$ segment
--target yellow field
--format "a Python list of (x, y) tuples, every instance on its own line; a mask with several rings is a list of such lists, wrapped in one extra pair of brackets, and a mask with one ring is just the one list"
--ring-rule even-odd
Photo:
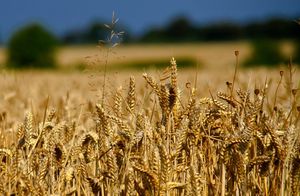
[[(200, 64), (202, 68), (217, 69), (221, 67), (225, 69), (232, 68), (234, 61), (234, 51), (236, 50), (240, 51), (240, 60), (242, 61), (251, 54), (250, 44), (245, 41), (243, 42), (225, 42), (189, 44), (158, 44), (136, 45), (121, 45), (110, 50), (108, 54), (106, 49), (96, 46), (70, 46), (62, 47), (57, 50), (57, 61), (60, 66), (64, 68), (71, 68), (80, 64), (85, 64), (91, 67), (103, 66), (107, 60), (108, 65), (120, 65), (128, 63), (141, 61), (160, 60), (170, 59), (171, 57), (180, 58), (189, 58), (193, 59)], [(288, 56), (292, 54), (292, 46), (290, 42), (287, 41), (282, 43), (282, 49), (285, 55)], [(0, 66), (5, 64), (6, 55), (5, 54), (6, 50), (4, 48), (0, 48)]]
[[(236, 50), (240, 50), (241, 54), (241, 59), (244, 59), (249, 53), (249, 45), (245, 42), (236, 42), (232, 43), (221, 43), (187, 44), (178, 44), (156, 45), (137, 45), (121, 46), (114, 49), (109, 54), (108, 63), (113, 64), (123, 63), (136, 61), (143, 60), (168, 59), (174, 56), (174, 57), (178, 58), (183, 57), (190, 57), (195, 59), (200, 62), (206, 67), (215, 67), (217, 66), (228, 67), (232, 66), (232, 64), (234, 57), (233, 52)], [(106, 52), (94, 46), (86, 46), (84, 47), (81, 46), (77, 47), (71, 47), (62, 48), (58, 53), (58, 60), (62, 65), (66, 66), (74, 64), (80, 62), (93, 62), (96, 60), (100, 60), (100, 66), (106, 58)]]
[[(75, 71), (22, 71), (2, 70), (0, 74), (0, 193), (5, 195), (188, 195), (297, 195), (300, 190), (300, 130), (299, 84), (300, 72), (293, 67), (244, 69), (238, 66), (235, 78), (235, 61), (234, 50), (240, 50), (242, 60), (249, 52), (248, 43), (224, 43), (204, 45), (167, 45), (160, 47), (154, 45), (142, 46), (123, 46), (109, 53), (108, 62), (113, 64), (140, 59), (164, 59), (169, 69), (163, 70), (147, 70), (146, 74), (139, 71), (108, 72), (104, 80), (104, 72), (87, 69), (83, 72)], [(62, 48), (58, 53), (58, 59), (62, 66), (73, 66), (80, 61), (92, 63), (105, 60), (105, 52), (97, 51), (96, 47)], [(201, 60), (203, 67), (196, 69), (177, 69), (175, 61), (170, 61), (170, 56), (181, 57), (190, 56)]]
[[(249, 54), (249, 44), (245, 42), (229, 42), (227, 43), (214, 43), (192, 44), (180, 44), (150, 45), (122, 45), (113, 49), (109, 53), (107, 58), (107, 51), (96, 46), (80, 46), (62, 47), (57, 52), (57, 60), (60, 65), (64, 67), (67, 67), (82, 63), (96, 65), (100, 66), (104, 64), (104, 61), (108, 60), (108, 64), (114, 64), (132, 62), (142, 60), (156, 60), (154, 59), (162, 60), (171, 58), (173, 56), (178, 58), (183, 57), (188, 57), (193, 58), (200, 62), (203, 66), (211, 68), (218, 66), (227, 67), (231, 67), (234, 57), (233, 52), (238, 49), (241, 53), (240, 58), (243, 59)], [(4, 64), (5, 60), (5, 50), (0, 48), (0, 64)]]

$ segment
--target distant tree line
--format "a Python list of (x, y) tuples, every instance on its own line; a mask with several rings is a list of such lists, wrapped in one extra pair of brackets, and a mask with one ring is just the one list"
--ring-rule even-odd
[[(256, 39), (294, 39), (299, 38), (300, 32), (299, 25), (291, 19), (279, 18), (273, 18), (263, 21), (258, 22), (256, 21), (241, 25), (243, 24), (228, 22), (220, 22), (204, 25), (193, 24), (191, 21), (184, 17), (180, 17), (175, 19), (163, 27), (156, 28), (152, 28), (139, 37), (131, 35), (130, 31), (125, 28), (120, 27), (118, 28), (126, 31), (122, 41), (126, 43), (131, 42), (185, 42), (206, 41), (226, 41), (246, 39), (252, 40)], [(105, 27), (103, 22), (94, 22), (85, 29), (69, 31), (62, 38), (62, 42), (66, 44), (82, 44), (95, 43), (99, 40), (106, 40), (110, 30)]]
[(130, 33), (126, 29), (126, 28), (121, 25), (120, 26), (116, 26), (115, 29), (109, 29), (106, 25), (105, 27), (105, 22), (103, 22), (98, 21), (92, 23), (87, 27), (83, 29), (72, 30), (66, 33), (61, 39), (62, 43), (65, 44), (94, 44), (101, 40), (104, 41), (108, 40), (112, 30), (116, 31), (116, 32), (120, 31), (124, 31), (126, 32), (122, 38), (122, 42), (129, 42), (134, 39), (132, 39)]
[[(264, 21), (254, 21), (243, 24), (227, 21), (211, 23), (205, 24), (207, 25), (195, 24), (185, 17), (179, 17), (174, 19), (164, 26), (150, 28), (141, 35), (137, 36), (130, 33), (130, 30), (123, 25), (117, 25), (115, 31), (126, 31), (121, 41), (124, 43), (129, 43), (140, 42), (144, 43), (157, 42), (186, 42), (209, 41), (230, 41), (246, 39), (250, 40), (269, 39), (300, 39), (300, 30), (299, 25), (294, 20), (300, 18), (300, 16), (293, 19), (283, 18), (271, 18)], [(106, 27), (104, 21), (95, 21), (83, 28), (70, 30), (57, 40), (64, 44), (94, 44), (101, 40), (107, 40), (111, 30)], [(0, 44), (3, 44), (3, 40), (0, 39)]]

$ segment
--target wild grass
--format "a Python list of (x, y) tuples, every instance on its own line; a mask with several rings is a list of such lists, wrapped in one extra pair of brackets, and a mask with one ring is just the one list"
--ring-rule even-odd
[[(59, 89), (50, 90), (53, 94), (39, 102), (27, 101), (29, 94), (23, 98), (27, 111), (17, 110), (26, 114), (22, 122), (14, 121), (8, 106), (0, 115), (0, 177), (0, 193), (6, 195), (171, 195), (297, 195), (300, 190), (300, 138), (299, 123), (300, 115), (298, 84), (294, 76), (295, 72), (291, 64), (286, 70), (279, 72), (273, 83), (267, 79), (261, 83), (240, 77), (237, 67), (235, 73), (226, 77), (230, 82), (222, 81), (225, 87), (222, 92), (216, 92), (212, 83), (207, 87), (211, 94), (203, 97), (203, 88), (207, 83), (198, 84), (199, 76), (188, 82), (180, 78), (176, 60), (172, 58), (169, 65), (158, 77), (152, 73), (142, 73), (143, 82), (135, 76), (130, 77), (124, 85), (108, 88), (102, 104), (102, 96), (95, 102), (90, 100), (88, 94), (82, 97), (67, 91), (55, 105), (51, 101)], [(86, 102), (75, 110), (72, 104)], [(37, 91), (35, 95), (40, 98), (44, 91)], [(14, 99), (8, 96), (7, 100), (14, 104)], [(27, 91), (35, 91), (29, 87)], [(11, 90), (17, 87), (12, 85)], [(9, 106), (17, 107), (17, 104)]]

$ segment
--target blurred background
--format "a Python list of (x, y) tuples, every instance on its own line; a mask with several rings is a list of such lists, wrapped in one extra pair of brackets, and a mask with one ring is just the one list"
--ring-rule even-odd
[(213, 68), (232, 66), (233, 52), (239, 49), (242, 64), (246, 66), (275, 66), (286, 63), (291, 58), (298, 65), (300, 57), (300, 25), (296, 22), (300, 17), (300, 9), (299, 0), (260, 0), (244, 1), (228, 0), (222, 3), (216, 0), (206, 1), (192, 0), (184, 1), (180, 0), (166, 1), (153, 0), (149, 1), (132, 0), (122, 1), (102, 1), (96, 0), (82, 1), (78, 0), (50, 1), (29, 0), (23, 1), (11, 0), (1, 2), (0, 14), (0, 64), (2, 68), (53, 68), (83, 70), (89, 68), (101, 68), (103, 64), (109, 64), (111, 70), (130, 69), (144, 69), (148, 67), (163, 67), (171, 56), (175, 56), (182, 67), (195, 66)]

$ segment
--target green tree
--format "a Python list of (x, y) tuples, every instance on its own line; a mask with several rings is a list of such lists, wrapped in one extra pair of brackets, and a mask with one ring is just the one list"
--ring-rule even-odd
[(13, 35), (9, 41), (8, 46), (8, 55), (7, 66), (14, 68), (51, 68), (55, 66), (55, 49), (57, 45), (57, 41), (55, 37), (49, 32), (45, 28), (38, 24), (32, 24), (27, 26), (26, 26), (21, 29), (15, 33)]
[(281, 52), (280, 43), (274, 40), (270, 40), (262, 39), (260, 40), (256, 40), (252, 42), (252, 55), (245, 61), (245, 65), (248, 66), (256, 66), (260, 65), (269, 66), (279, 65), (279, 64), (284, 62), (286, 60)]

